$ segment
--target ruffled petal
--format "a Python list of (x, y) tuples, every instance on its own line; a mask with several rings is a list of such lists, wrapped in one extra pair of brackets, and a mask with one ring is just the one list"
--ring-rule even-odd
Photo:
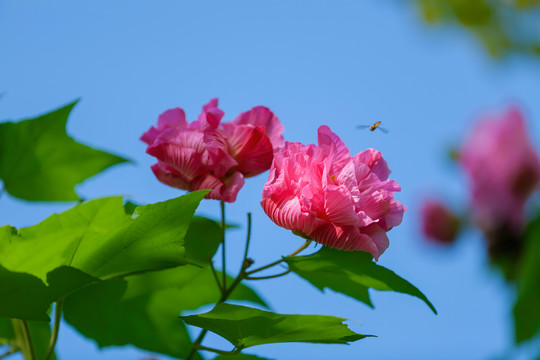
[(326, 190), (325, 209), (325, 218), (329, 221), (337, 225), (344, 226), (358, 226), (358, 217), (354, 205), (351, 201), (349, 194), (343, 192), (343, 190), (338, 188)]
[(228, 178), (226, 183), (221, 179), (209, 174), (201, 178), (194, 182), (191, 191), (207, 189), (213, 190), (205, 196), (205, 198), (225, 201), (231, 203), (235, 201), (238, 193), (244, 184), (244, 180), (242, 174), (236, 173), (229, 178)]
[(200, 129), (204, 129), (208, 127), (215, 129), (217, 129), (224, 114), (222, 110), (218, 108), (218, 99), (214, 98), (209, 101), (209, 103), (203, 106), (203, 110), (196, 121), (191, 124), (191, 127)]
[(373, 256), (377, 260), (384, 252), (389, 246), (389, 240), (385, 230), (376, 224), (373, 224), (368, 226), (361, 229), (361, 232), (369, 237), (371, 241), (376, 247), (376, 252), (369, 251)]
[(158, 119), (158, 124), (157, 128), (152, 126), (147, 132), (142, 135), (140, 139), (146, 143), (150, 145), (154, 142), (159, 135), (163, 133), (164, 130), (172, 128), (185, 129), (188, 125), (185, 119), (185, 114), (183, 110), (179, 108), (173, 108), (175, 109), (170, 109), (161, 114)]
[(232, 124), (237, 125), (250, 125), (256, 127), (262, 127), (264, 132), (270, 141), (274, 152), (280, 149), (284, 144), (284, 139), (282, 135), (284, 128), (280, 121), (270, 109), (262, 106), (257, 106), (248, 111), (242, 113), (232, 121)]
[(317, 218), (315, 214), (302, 211), (302, 208), (298, 199), (297, 198), (281, 199), (277, 202), (270, 198), (264, 198), (261, 202), (262, 207), (265, 212), (277, 225), (300, 233), (310, 237), (312, 232), (319, 226), (325, 222)]
[(271, 165), (273, 157), (273, 149), (270, 140), (262, 127), (258, 127), (230, 124), (223, 124), (223, 131), (228, 143), (228, 149), (233, 158), (238, 162), (238, 170), (243, 173), (245, 177), (249, 177), (257, 175), (269, 169)]
[(154, 174), (159, 181), (169, 186), (184, 190), (190, 190), (189, 182), (185, 181), (182, 176), (181, 176), (173, 170), (173, 171), (164, 164), (159, 162), (151, 166), (151, 168)]
[(225, 184), (222, 190), (222, 197), (223, 201), (231, 203), (235, 201), (240, 190), (243, 186), (245, 182), (243, 174), (239, 172), (235, 172), (235, 173), (226, 178)]
[(316, 229), (312, 234), (311, 238), (315, 241), (322, 244), (322, 245), (342, 250), (351, 251), (365, 251), (371, 253), (374, 257), (378, 257), (379, 252), (377, 247), (368, 235), (360, 233), (357, 228), (351, 227), (340, 227), (328, 223)]
[(182, 181), (191, 181), (197, 177), (207, 172), (207, 164), (203, 163), (201, 155), (194, 149), (180, 147), (174, 144), (167, 143), (148, 146), (147, 153), (156, 157), (160, 162), (174, 168), (177, 173), (181, 174), (182, 178)]
[(323, 125), (318, 128), (318, 143), (319, 147), (327, 151), (331, 160), (332, 164), (330, 171), (330, 175), (337, 175), (346, 164), (351, 160), (350, 153), (345, 143), (334, 133), (330, 130), (328, 126)]
[(381, 153), (377, 150), (370, 148), (359, 153), (353, 157), (353, 162), (358, 163), (362, 163), (368, 166), (372, 173), (374, 173), (381, 180), (385, 180), (389, 177), (390, 171), (386, 162), (383, 158)]

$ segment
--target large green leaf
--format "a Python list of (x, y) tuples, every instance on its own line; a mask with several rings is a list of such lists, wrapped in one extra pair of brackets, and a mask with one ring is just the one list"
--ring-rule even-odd
[(0, 346), (3, 345), (12, 343), (14, 338), (14, 334), (11, 320), (7, 318), (0, 317)]
[[(131, 344), (143, 349), (182, 358), (186, 356), (191, 347), (191, 341), (184, 325), (177, 317), (183, 311), (196, 309), (202, 306), (216, 302), (221, 295), (210, 270), (191, 265), (187, 265), (171, 269), (129, 276), (122, 280), (108, 280), (85, 288), (67, 298), (64, 305), (65, 319), (82, 334), (95, 340), (100, 347)], [(241, 284), (231, 295), (231, 299), (247, 301), (264, 305), (264, 301), (252, 290)]]
[(218, 248), (222, 239), (222, 234), (221, 227), (214, 221), (206, 218), (195, 216), (192, 220), (190, 227), (185, 237), (185, 242), (186, 254), (192, 261), (204, 266), (209, 264)]
[(52, 301), (48, 287), (42, 281), (36, 277), (28, 274), (16, 272), (11, 272), (0, 266), (0, 317), (20, 318), (30, 320), (50, 321), (47, 311)]
[(235, 347), (240, 349), (252, 346), (264, 344), (288, 342), (332, 343), (339, 344), (347, 344), (364, 338), (370, 335), (363, 335), (353, 332), (343, 323), (346, 319), (336, 317), (319, 315), (283, 315), (242, 306), (227, 304), (218, 304), (212, 311), (202, 314), (181, 317), (187, 324), (203, 328), (213, 332), (223, 337), (232, 343)]
[(325, 287), (352, 297), (373, 307), (368, 291), (369, 288), (384, 291), (395, 291), (411, 295), (422, 299), (436, 314), (436, 310), (426, 296), (410, 283), (397, 275), (390, 270), (378, 265), (372, 261), (372, 256), (365, 252), (356, 252), (343, 251), (324, 247), (314, 255), (289, 257), (285, 258), (291, 270), (322, 291)]
[(97, 150), (77, 142), (67, 135), (65, 129), (68, 116), (77, 102), (74, 102), (62, 108), (35, 118), (17, 122), (7, 122), (0, 124), (0, 178), (3, 182), (5, 190), (13, 196), (26, 200), (41, 201), (72, 201), (79, 199), (74, 190), (75, 185), (113, 165), (127, 161), (123, 158), (103, 151)]
[(96, 281), (145, 271), (169, 268), (191, 262), (185, 253), (184, 238), (195, 210), (207, 191), (191, 193), (182, 197), (137, 208), (133, 216), (126, 215), (120, 198), (99, 199), (82, 204), (60, 214), (55, 214), (37, 225), (19, 230), (6, 226), (0, 228), (0, 279), (0, 289), (5, 289), (5, 295), (0, 298), (0, 316), (13, 317), (28, 320), (49, 320), (46, 311), (50, 303)]
[(540, 314), (538, 307), (540, 295), (540, 216), (529, 225), (524, 238), (525, 243), (521, 265), (521, 271), (518, 280), (518, 296), (513, 310), (515, 326), (515, 340), (519, 343), (534, 337), (540, 332)]

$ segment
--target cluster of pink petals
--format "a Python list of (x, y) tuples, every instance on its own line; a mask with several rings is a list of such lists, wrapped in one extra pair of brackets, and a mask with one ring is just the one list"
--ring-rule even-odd
[(471, 208), (476, 222), (485, 230), (492, 230), (504, 225), (517, 229), (521, 228), (524, 222), (524, 204), (534, 189), (538, 187), (540, 179), (540, 164), (538, 156), (530, 142), (521, 112), (516, 108), (511, 108), (499, 117), (485, 119), (476, 125), (470, 136), (463, 145), (459, 154), (459, 162), (469, 176), (472, 190)]
[(393, 198), (394, 193), (401, 190), (399, 184), (395, 181), (388, 178), (390, 172), (380, 152), (370, 149), (363, 151), (352, 157), (344, 142), (326, 126), (321, 126), (318, 131), (318, 146), (286, 142), (284, 148), (275, 154), (268, 181), (263, 188), (263, 199), (261, 204), (265, 212), (277, 225), (291, 230), (326, 246), (344, 250), (358, 250), (370, 252), (376, 260), (390, 244), (385, 233), (402, 222), (404, 206)]
[(458, 217), (444, 204), (436, 200), (428, 200), (423, 203), (421, 210), (422, 229), (425, 236), (429, 239), (437, 243), (444, 244), (449, 244), (453, 242), (458, 234), (460, 223)]
[(184, 111), (179, 108), (167, 110), (159, 116), (157, 127), (153, 127), (142, 135), (141, 139), (148, 144), (146, 152), (159, 160), (152, 168), (155, 176), (162, 182), (173, 187), (190, 191), (206, 189), (213, 190), (205, 197), (233, 203), (246, 178), (257, 175), (269, 169), (275, 152), (283, 146), (284, 140), (282, 136), (283, 127), (280, 121), (268, 108), (259, 106), (241, 114), (232, 122), (221, 124), (224, 112), (218, 108), (218, 99), (212, 99), (203, 109), (197, 120), (191, 123), (187, 123)]

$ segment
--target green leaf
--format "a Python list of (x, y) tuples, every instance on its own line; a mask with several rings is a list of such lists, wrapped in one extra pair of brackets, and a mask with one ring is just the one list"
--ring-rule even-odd
[[(203, 305), (214, 303), (218, 300), (221, 294), (217, 287), (215, 279), (210, 269), (201, 269), (195, 266), (189, 265), (184, 266), (161, 271), (152, 272), (126, 277), (129, 285), (123, 299), (128, 299), (148, 294), (156, 294), (160, 291), (167, 291), (169, 296), (178, 306), (179, 310), (175, 316), (181, 311), (188, 310), (194, 310)], [(229, 299), (247, 301), (266, 307), (268, 306), (259, 296), (256, 292), (244, 284), (240, 284), (230, 295)], [(232, 283), (234, 279), (227, 275), (228, 284)], [(222, 278), (221, 272), (217, 272), (218, 279)]]
[(523, 252), (523, 258), (520, 265), (520, 275), (518, 279), (518, 296), (513, 311), (515, 327), (515, 341), (519, 343), (532, 338), (538, 334), (540, 330), (540, 314), (538, 311), (538, 300), (540, 296), (540, 217), (530, 223), (525, 235), (525, 244)]
[[(216, 302), (221, 296), (210, 269), (204, 269), (191, 265), (187, 265), (171, 269), (129, 276), (123, 280), (108, 280), (85, 288), (67, 298), (64, 304), (65, 319), (82, 334), (95, 340), (100, 347), (131, 344), (146, 350), (182, 358), (186, 356), (191, 347), (191, 341), (184, 324), (177, 317), (183, 311), (196, 309), (202, 306)], [(252, 290), (241, 284), (236, 291), (232, 293), (231, 299), (248, 301), (264, 305), (264, 301)]]
[(324, 247), (314, 255), (304, 256), (286, 257), (285, 259), (291, 270), (322, 291), (326, 288), (342, 293), (365, 303), (373, 308), (368, 291), (369, 288), (384, 291), (394, 291), (411, 295), (417, 297), (425, 302), (436, 315), (436, 310), (429, 300), (413, 285), (390, 270), (378, 265), (372, 261), (372, 256), (366, 252), (352, 251), (343, 251)]
[(49, 321), (49, 317), (47, 314), (48, 308), (52, 301), (49, 290), (45, 284), (38, 278), (29, 274), (21, 273), (11, 272), (0, 266), (0, 316), (3, 317), (24, 319), (28, 320)]
[(195, 216), (192, 220), (190, 227), (185, 237), (186, 256), (190, 258), (194, 262), (204, 266), (210, 263), (220, 244), (222, 239), (222, 233), (221, 228), (215, 221), (202, 217)]
[(15, 335), (14, 334), (11, 319), (0, 317), (0, 346), (3, 345), (13, 343)]
[(192, 262), (185, 254), (184, 238), (195, 210), (207, 191), (191, 193), (182, 197), (137, 208), (133, 216), (126, 215), (120, 198), (108, 198), (91, 201), (77, 206), (65, 212), (53, 215), (39, 224), (19, 230), (6, 226), (0, 228), (0, 279), (0, 288), (5, 295), (0, 298), (0, 316), (14, 317), (29, 320), (48, 320), (47, 309), (52, 302), (96, 281), (145, 271), (164, 269)]
[(77, 101), (64, 107), (36, 118), (20, 121), (16, 123), (8, 122), (0, 124), (0, 177), (3, 181), (5, 190), (11, 195), (22, 199), (36, 201), (74, 201), (79, 199), (74, 190), (75, 185), (113, 165), (128, 161), (123, 158), (103, 151), (97, 150), (77, 142), (67, 135), (65, 129), (68, 116)]
[(240, 354), (230, 355), (220, 355), (214, 358), (213, 360), (271, 360), (273, 359), (263, 358), (255, 355), (239, 353)]
[(370, 335), (363, 335), (353, 332), (343, 323), (346, 319), (336, 317), (319, 315), (284, 315), (236, 305), (226, 304), (219, 304), (209, 313), (181, 317), (187, 324), (203, 328), (213, 332), (223, 337), (229, 341), (236, 347), (240, 349), (257, 345), (274, 343), (293, 342), (328, 343), (345, 344), (362, 339)]

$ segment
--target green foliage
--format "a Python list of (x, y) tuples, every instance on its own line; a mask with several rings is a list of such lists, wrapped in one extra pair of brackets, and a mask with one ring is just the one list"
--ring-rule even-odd
[(215, 221), (205, 218), (196, 216), (192, 220), (190, 227), (185, 237), (185, 248), (187, 256), (195, 263), (204, 266), (210, 263), (222, 240), (222, 231), (220, 226)]
[(218, 304), (212, 311), (202, 314), (181, 317), (187, 324), (203, 328), (213, 332), (223, 337), (232, 343), (235, 347), (240, 349), (257, 345), (274, 343), (291, 342), (300, 342), (346, 344), (362, 339), (370, 335), (363, 335), (353, 332), (343, 323), (346, 319), (336, 317), (319, 315), (283, 315), (242, 306), (226, 304)]
[(25, 273), (11, 272), (0, 266), (0, 316), (33, 320), (50, 321), (47, 313), (51, 300), (49, 290), (45, 284), (39, 279), (34, 276)]
[(536, 56), (540, 55), (540, 33), (536, 25), (540, 19), (540, 3), (536, 0), (516, 0), (504, 1), (482, 0), (415, 0), (426, 22), (434, 24), (436, 23), (457, 25), (463, 27), (482, 42), (490, 54), (498, 57), (509, 54), (522, 53)]
[(14, 334), (12, 324), (10, 319), (6, 318), (0, 317), (0, 346), (3, 345), (12, 343), (14, 338)]
[(79, 199), (74, 190), (75, 185), (113, 165), (128, 161), (121, 157), (80, 144), (68, 136), (65, 131), (66, 124), (69, 114), (77, 102), (74, 102), (62, 108), (35, 118), (17, 122), (7, 122), (0, 124), (0, 178), (4, 184), (4, 189), (11, 195), (22, 199), (36, 201), (75, 201)]
[(521, 264), (521, 270), (518, 282), (518, 296), (514, 308), (515, 336), (515, 340), (519, 343), (532, 338), (538, 334), (540, 330), (540, 314), (538, 307), (540, 295), (540, 216), (528, 226), (525, 236), (525, 247)]
[(291, 270), (322, 291), (325, 287), (352, 297), (369, 305), (373, 306), (368, 293), (369, 288), (384, 291), (395, 291), (411, 295), (421, 299), (436, 313), (435, 308), (422, 292), (411, 284), (391, 271), (373, 262), (371, 255), (365, 252), (354, 251), (349, 252), (323, 247), (319, 252), (308, 256), (292, 257), (284, 258)]
[[(88, 287), (67, 298), (64, 304), (65, 319), (82, 334), (95, 340), (100, 347), (131, 344), (143, 349), (182, 358), (186, 356), (192, 344), (184, 324), (177, 317), (183, 311), (196, 309), (204, 305), (215, 303), (221, 297), (210, 268), (203, 269), (192, 265), (187, 265), (171, 269), (129, 276), (122, 280), (109, 280)], [(231, 295), (231, 299), (248, 301), (265, 306), (264, 302), (253, 290), (241, 284)]]
[(53, 215), (35, 226), (18, 230), (9, 226), (0, 227), (0, 287), (5, 295), (0, 298), (0, 316), (20, 318), (27, 320), (48, 320), (47, 309), (52, 302), (96, 281), (145, 271), (164, 269), (192, 262), (185, 254), (184, 241), (192, 216), (199, 203), (207, 192), (200, 191), (164, 202), (138, 207), (132, 217), (126, 214), (120, 198), (104, 198), (78, 205), (63, 213)]

